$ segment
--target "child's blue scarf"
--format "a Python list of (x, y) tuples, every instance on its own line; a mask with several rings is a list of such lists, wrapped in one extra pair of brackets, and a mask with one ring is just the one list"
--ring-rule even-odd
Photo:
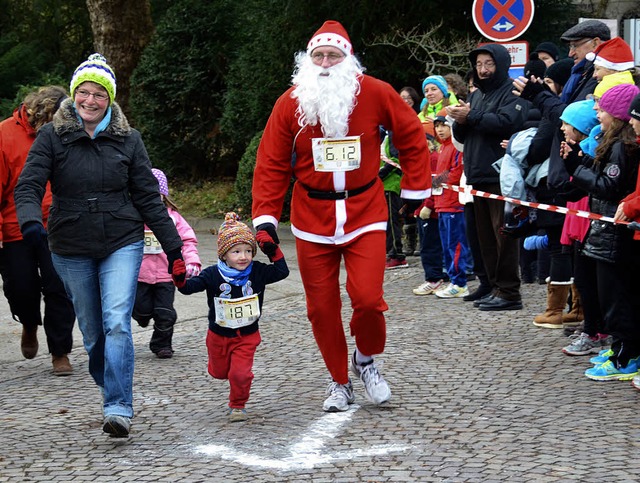
[(218, 260), (217, 268), (220, 274), (224, 279), (228, 283), (235, 286), (244, 286), (247, 282), (252, 271), (253, 261), (251, 263), (247, 268), (241, 271), (227, 266), (225, 262), (221, 260)]

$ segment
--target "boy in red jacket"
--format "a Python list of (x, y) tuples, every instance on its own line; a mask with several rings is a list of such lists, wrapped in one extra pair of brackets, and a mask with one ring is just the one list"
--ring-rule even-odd
[(444, 258), (444, 262), (450, 282), (447, 286), (437, 291), (435, 295), (440, 298), (456, 298), (468, 295), (466, 272), (466, 262), (469, 250), (465, 232), (464, 206), (460, 203), (458, 193), (450, 189), (443, 189), (441, 184), (458, 185), (463, 171), (463, 154), (456, 149), (452, 142), (451, 135), (451, 123), (442, 112), (434, 119), (434, 128), (441, 143), (432, 191), (434, 198), (435, 209), (438, 215), (438, 223)]

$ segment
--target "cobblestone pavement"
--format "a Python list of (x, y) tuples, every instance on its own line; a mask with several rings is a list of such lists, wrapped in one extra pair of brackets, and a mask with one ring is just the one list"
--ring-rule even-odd
[[(0, 424), (3, 446), (0, 456), (0, 482), (178, 482), (276, 482), (289, 481), (342, 482), (639, 481), (640, 426), (637, 415), (638, 395), (627, 382), (592, 382), (582, 375), (589, 364), (586, 357), (567, 357), (559, 350), (568, 340), (556, 331), (536, 328), (530, 321), (544, 306), (544, 285), (523, 285), (524, 310), (494, 313), (478, 311), (460, 299), (446, 300), (414, 296), (410, 290), (423, 281), (418, 258), (409, 257), (410, 268), (387, 272), (385, 282), (388, 311), (388, 340), (382, 371), (394, 391), (389, 405), (377, 408), (364, 399), (362, 383), (355, 381), (356, 403), (348, 413), (328, 414), (321, 411), (328, 376), (310, 331), (290, 233), (281, 229), (284, 250), (293, 272), (288, 280), (267, 288), (261, 331), (263, 341), (256, 355), (252, 395), (247, 408), (251, 419), (243, 423), (229, 423), (224, 415), (229, 391), (226, 382), (214, 380), (206, 373), (206, 304), (203, 296), (177, 296), (176, 306), (180, 317), (174, 337), (175, 357), (159, 361), (147, 348), (151, 329), (134, 328), (136, 360), (133, 431), (128, 439), (111, 438), (101, 432), (101, 398), (87, 371), (87, 358), (78, 332), (71, 358), (76, 370), (71, 377), (53, 377), (41, 330), (41, 352), (34, 360), (22, 360), (19, 351), (20, 325), (11, 322), (4, 297), (0, 306)], [(201, 225), (197, 227), (204, 264), (214, 261), (214, 243)], [(343, 298), (345, 316), (349, 314), (347, 297)]]

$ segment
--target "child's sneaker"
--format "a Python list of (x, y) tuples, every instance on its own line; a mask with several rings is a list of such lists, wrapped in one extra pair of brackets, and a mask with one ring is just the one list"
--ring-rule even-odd
[(328, 396), (323, 404), (323, 410), (327, 412), (341, 412), (349, 410), (349, 404), (353, 404), (355, 401), (352, 384), (350, 380), (344, 385), (331, 380), (326, 392)]
[(243, 408), (229, 408), (227, 413), (229, 421), (232, 422), (239, 422), (247, 420), (248, 416), (246, 410)]
[(568, 355), (574, 356), (589, 355), (587, 354), (597, 353), (601, 350), (602, 346), (598, 337), (593, 338), (586, 333), (582, 332), (579, 337), (575, 338), (568, 346), (562, 348), (562, 352)]
[(604, 349), (599, 352), (597, 356), (590, 358), (589, 362), (595, 365), (599, 365), (604, 363), (604, 362), (608, 361), (610, 356), (614, 355), (614, 351), (610, 349)]
[(427, 295), (432, 294), (444, 287), (444, 280), (437, 280), (439, 281), (432, 282), (426, 281), (415, 289), (412, 290), (415, 295)]
[(467, 286), (460, 287), (450, 282), (448, 286), (442, 289), (435, 292), (435, 295), (440, 298), (457, 298), (466, 296), (469, 292)]
[(612, 361), (608, 360), (604, 363), (594, 367), (585, 371), (585, 376), (593, 380), (601, 381), (614, 380), (632, 380), (638, 373), (637, 359), (631, 359), (625, 367), (616, 368)]

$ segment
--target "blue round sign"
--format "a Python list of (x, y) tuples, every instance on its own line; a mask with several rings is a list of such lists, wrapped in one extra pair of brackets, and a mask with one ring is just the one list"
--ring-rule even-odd
[(528, 28), (532, 22), (535, 8), (533, 0), (474, 0), (472, 11), (474, 23), (481, 34), (487, 38), (498, 42), (502, 42), (512, 40), (523, 34)]

